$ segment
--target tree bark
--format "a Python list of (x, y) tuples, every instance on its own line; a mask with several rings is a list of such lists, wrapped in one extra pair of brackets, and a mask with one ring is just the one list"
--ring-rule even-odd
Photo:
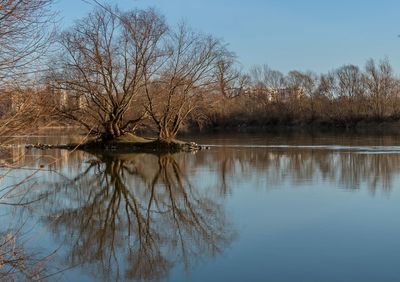
[(111, 120), (106, 124), (104, 128), (105, 130), (102, 136), (102, 140), (105, 141), (109, 141), (119, 137), (122, 135), (123, 135), (123, 130), (121, 129), (120, 122), (119, 122), (115, 120)]

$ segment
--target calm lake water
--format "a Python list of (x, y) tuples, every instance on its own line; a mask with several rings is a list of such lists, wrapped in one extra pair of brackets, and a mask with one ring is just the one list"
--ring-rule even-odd
[[(17, 245), (23, 248), (27, 263), (35, 264), (38, 260), (51, 281), (313, 281), (400, 281), (400, 136), (384, 135), (345, 135), (276, 134), (250, 135), (243, 134), (215, 135), (193, 136), (188, 139), (212, 146), (209, 150), (201, 151), (195, 154), (187, 153), (157, 155), (138, 153), (120, 155), (115, 152), (93, 155), (82, 152), (28, 150), (15, 146), (2, 158), (23, 165), (23, 169), (1, 170), (4, 177), (0, 182), (3, 198), (0, 207), (1, 224), (0, 232), (6, 233), (18, 229)], [(65, 143), (75, 138), (69, 135), (49, 138), (53, 142)], [(48, 136), (39, 136), (26, 141), (48, 142)]]

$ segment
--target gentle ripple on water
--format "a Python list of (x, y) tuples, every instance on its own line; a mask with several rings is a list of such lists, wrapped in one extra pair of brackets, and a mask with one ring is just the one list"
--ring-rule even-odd
[[(400, 281), (398, 262), (400, 258), (400, 221), (396, 215), (400, 213), (400, 148), (397, 136), (302, 136), (220, 136), (193, 139), (212, 148), (193, 154), (166, 154), (160, 155), (136, 153), (120, 155), (115, 153), (93, 155), (81, 152), (31, 150), (23, 154), (23, 146), (11, 148), (5, 157), (27, 167), (40, 170), (3, 170), (1, 193), (8, 203), (26, 204), (22, 206), (0, 205), (3, 223), (0, 232), (7, 232), (9, 227), (23, 227), (24, 254), (38, 254), (44, 256), (56, 250), (52, 260), (47, 262), (46, 274), (68, 268), (57, 280), (66, 281), (165, 281)], [(55, 137), (37, 136), (31, 142), (49, 143)], [(64, 143), (71, 136), (61, 138)]]

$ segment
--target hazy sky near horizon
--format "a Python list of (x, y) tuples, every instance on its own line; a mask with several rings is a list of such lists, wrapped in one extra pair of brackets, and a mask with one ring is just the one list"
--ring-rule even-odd
[[(255, 64), (267, 64), (272, 68), (287, 72), (293, 69), (326, 72), (345, 64), (355, 64), (363, 67), (369, 58), (379, 59), (388, 58), (393, 66), (396, 73), (400, 74), (400, 19), (400, 0), (394, 0), (208, 0), (102, 0), (110, 4), (116, 4), (122, 9), (154, 7), (163, 14), (171, 25), (184, 20), (194, 29), (211, 34), (223, 40), (236, 55), (245, 69)], [(62, 23), (64, 27), (71, 25), (73, 21), (84, 16), (91, 10), (91, 6), (81, 0), (58, 0), (56, 7), (63, 18)]]

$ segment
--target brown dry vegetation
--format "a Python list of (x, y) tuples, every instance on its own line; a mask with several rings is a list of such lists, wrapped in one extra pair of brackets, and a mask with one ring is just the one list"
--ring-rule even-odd
[[(365, 70), (361, 70), (357, 67), (352, 65), (346, 65), (327, 74), (317, 75), (310, 72), (292, 71), (286, 76), (277, 71), (271, 70), (267, 67), (259, 68), (249, 75), (250, 80), (245, 89), (240, 91), (237, 95), (229, 97), (223, 95), (224, 91), (208, 92), (206, 100), (208, 101), (201, 110), (202, 115), (206, 117), (202, 126), (209, 129), (261, 128), (278, 127), (295, 127), (309, 125), (324, 127), (333, 127), (352, 128), (364, 123), (377, 122), (398, 121), (400, 117), (399, 112), (400, 98), (399, 81), (394, 74), (388, 61), (384, 60), (378, 63), (371, 60), (366, 63)], [(270, 96), (274, 89), (282, 89), (291, 95), (282, 95)], [(196, 118), (192, 118), (192, 125), (197, 124)]]

